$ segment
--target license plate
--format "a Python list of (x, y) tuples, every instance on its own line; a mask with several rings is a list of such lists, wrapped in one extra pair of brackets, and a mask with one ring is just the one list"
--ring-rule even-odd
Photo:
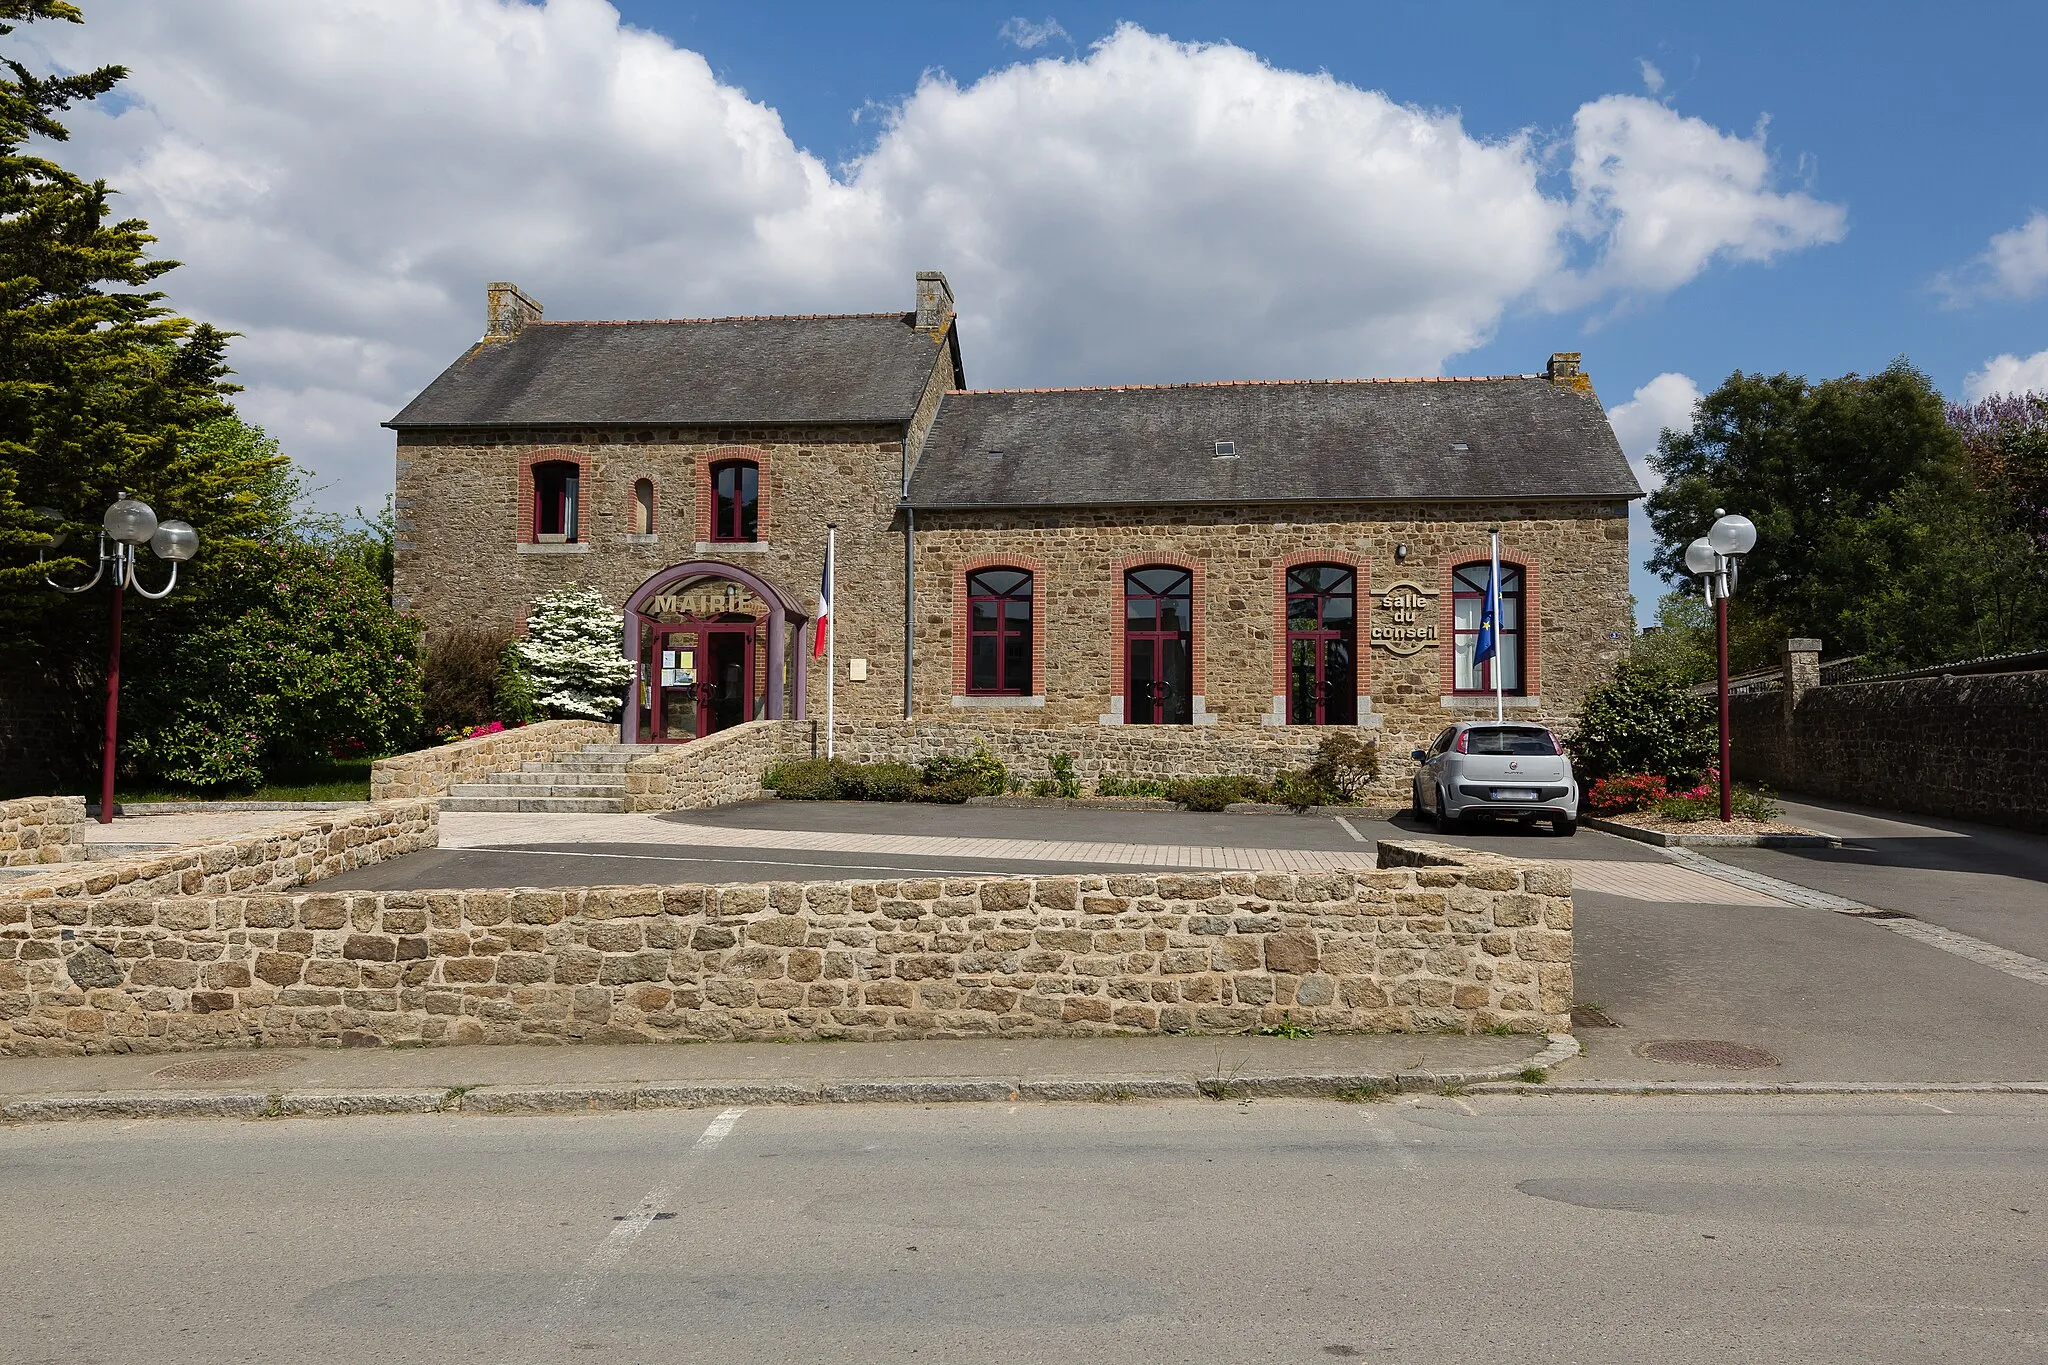
[(1536, 793), (1533, 789), (1517, 788), (1495, 789), (1494, 798), (1497, 801), (1528, 801), (1536, 799)]

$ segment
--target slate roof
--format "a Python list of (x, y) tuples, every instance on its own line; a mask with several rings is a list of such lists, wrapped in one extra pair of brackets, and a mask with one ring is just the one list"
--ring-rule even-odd
[[(1569, 498), (1630, 499), (1643, 496), (1596, 396), (1539, 375), (1496, 378), (1222, 383), (1051, 390), (957, 391), (946, 395), (913, 476), (908, 503), (916, 509), (1329, 501)], [(1213, 442), (1234, 441), (1237, 458), (1215, 458)]]
[(510, 338), (481, 340), (385, 425), (394, 429), (610, 425), (722, 425), (908, 422), (936, 362), (957, 365), (957, 353), (913, 327), (913, 313), (761, 317), (631, 322), (530, 322)]

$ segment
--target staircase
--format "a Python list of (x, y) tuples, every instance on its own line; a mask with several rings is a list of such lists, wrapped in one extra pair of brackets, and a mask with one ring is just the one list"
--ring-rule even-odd
[(439, 804), (443, 812), (540, 812), (621, 813), (625, 812), (626, 768), (632, 758), (654, 751), (655, 745), (587, 744), (578, 753), (551, 760), (528, 760), (517, 771), (497, 773), (482, 782), (456, 784)]

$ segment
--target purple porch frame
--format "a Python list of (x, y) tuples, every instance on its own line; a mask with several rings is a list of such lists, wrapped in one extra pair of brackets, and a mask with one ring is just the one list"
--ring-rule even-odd
[(636, 664), (621, 721), (620, 733), (623, 744), (635, 742), (641, 683), (638, 667), (641, 629), (644, 622), (642, 606), (665, 589), (691, 578), (716, 577), (742, 584), (769, 604), (767, 643), (769, 677), (766, 684), (766, 719), (782, 719), (785, 682), (790, 685), (795, 720), (806, 720), (806, 669), (799, 665), (789, 680), (784, 647), (792, 630), (798, 629), (810, 619), (774, 585), (742, 567), (718, 561), (691, 561), (662, 569), (641, 584), (626, 600), (621, 649)]

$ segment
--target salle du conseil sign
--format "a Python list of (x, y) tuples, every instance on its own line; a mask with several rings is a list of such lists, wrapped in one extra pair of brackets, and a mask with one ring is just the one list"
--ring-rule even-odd
[(1411, 581), (1397, 581), (1376, 594), (1369, 636), (1371, 645), (1397, 655), (1412, 655), (1426, 648), (1438, 647), (1440, 643), (1435, 601), (1440, 595), (1440, 589), (1425, 588)]

